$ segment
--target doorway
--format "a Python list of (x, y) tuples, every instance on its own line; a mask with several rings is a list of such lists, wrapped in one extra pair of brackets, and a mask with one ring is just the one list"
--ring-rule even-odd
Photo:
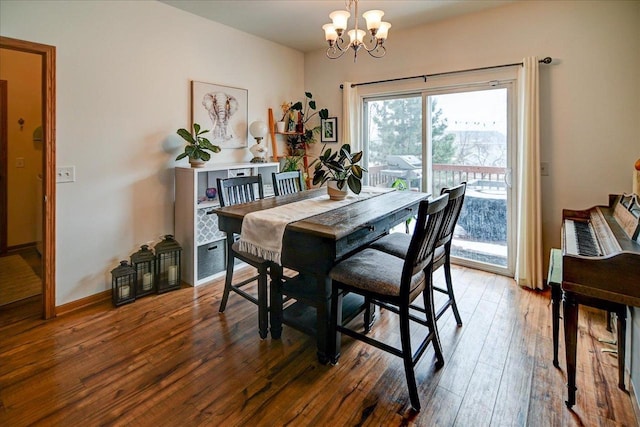
[[(55, 47), (37, 43), (9, 38), (0, 36), (0, 49), (6, 49), (35, 54), (41, 56), (42, 90), (42, 142), (43, 146), (42, 171), (42, 187), (41, 208), (42, 216), (42, 292), (43, 296), (42, 317), (48, 319), (55, 317), (55, 187), (56, 183), (55, 140)], [(7, 182), (4, 178), (0, 184), (6, 188)], [(4, 168), (6, 169), (7, 159), (4, 155)]]

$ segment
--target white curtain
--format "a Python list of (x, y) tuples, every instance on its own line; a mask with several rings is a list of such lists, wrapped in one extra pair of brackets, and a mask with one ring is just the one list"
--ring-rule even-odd
[(518, 146), (517, 150), (518, 154), (517, 187), (518, 191), (517, 212), (517, 235), (515, 279), (519, 285), (535, 289), (543, 289), (543, 277), (541, 211), (539, 129), (539, 90), (538, 61), (537, 57), (528, 57), (523, 60), (524, 66), (519, 70), (518, 81)]
[(343, 122), (341, 144), (351, 144), (351, 151), (355, 152), (363, 150), (363, 144), (359, 134), (360, 132), (360, 106), (358, 96), (357, 87), (352, 87), (352, 82), (343, 82)]

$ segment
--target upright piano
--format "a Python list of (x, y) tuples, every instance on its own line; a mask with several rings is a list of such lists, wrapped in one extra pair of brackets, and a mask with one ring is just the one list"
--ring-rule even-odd
[[(577, 342), (578, 308), (579, 304), (597, 307), (617, 314), (618, 342), (619, 387), (624, 389), (624, 361), (626, 316), (627, 306), (640, 306), (640, 198), (634, 194), (628, 195), (609, 195), (609, 206), (596, 206), (586, 210), (563, 210), (561, 278), (564, 316), (568, 398), (566, 404), (570, 409), (575, 403), (576, 346)], [(554, 264), (553, 268), (561, 267)]]

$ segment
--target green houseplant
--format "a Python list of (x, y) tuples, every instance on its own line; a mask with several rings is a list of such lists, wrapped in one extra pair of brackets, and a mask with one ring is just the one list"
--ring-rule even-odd
[[(336, 188), (345, 194), (340, 198), (346, 197), (347, 186), (354, 194), (360, 194), (362, 187), (361, 180), (366, 169), (357, 164), (361, 160), (363, 155), (362, 151), (351, 153), (351, 148), (349, 144), (343, 144), (339, 150), (334, 152), (331, 148), (325, 149), (327, 144), (325, 144), (319, 157), (313, 161), (310, 166), (315, 164), (313, 176), (313, 185), (322, 185), (327, 182), (334, 182)], [(329, 188), (329, 194), (332, 199), (340, 199), (339, 196), (333, 198)]]
[(193, 134), (183, 128), (177, 129), (177, 134), (181, 136), (187, 143), (184, 149), (184, 152), (177, 156), (175, 160), (180, 160), (188, 156), (191, 167), (203, 167), (206, 161), (210, 160), (211, 154), (208, 152), (217, 153), (221, 151), (220, 147), (211, 143), (208, 139), (202, 136), (210, 130), (201, 130), (201, 126), (197, 123), (193, 123)]
[[(294, 103), (289, 103), (288, 112), (298, 113), (300, 117), (300, 119), (296, 125), (296, 135), (288, 136), (287, 141), (291, 155), (299, 155), (304, 152), (305, 144), (311, 144), (316, 142), (316, 135), (320, 133), (321, 125), (319, 124), (311, 129), (307, 127), (310, 120), (317, 115), (321, 119), (328, 119), (328, 109), (321, 109), (316, 112), (316, 103), (311, 92), (305, 92), (305, 97), (304, 102), (298, 101)], [(284, 112), (285, 102), (282, 106)], [(284, 117), (288, 113), (284, 113)]]

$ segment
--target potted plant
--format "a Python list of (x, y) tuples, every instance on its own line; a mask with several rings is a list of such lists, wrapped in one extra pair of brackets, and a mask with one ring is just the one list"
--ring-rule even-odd
[(287, 143), (291, 155), (302, 155), (305, 151), (305, 145), (315, 143), (317, 134), (319, 134), (321, 128), (320, 124), (312, 128), (307, 128), (309, 121), (317, 115), (322, 119), (328, 118), (328, 109), (322, 109), (316, 111), (316, 103), (313, 99), (313, 95), (309, 92), (305, 92), (305, 98), (304, 103), (300, 101), (288, 103), (283, 103), (281, 106), (283, 113), (282, 121), (289, 115), (289, 123), (292, 127), (291, 131), (293, 134), (287, 138)]
[(324, 145), (322, 154), (309, 165), (315, 164), (313, 178), (313, 185), (321, 185), (328, 181), (328, 193), (331, 200), (341, 200), (345, 198), (349, 189), (356, 194), (360, 194), (362, 187), (361, 182), (365, 169), (357, 164), (362, 158), (362, 151), (351, 154), (351, 148), (349, 144), (343, 144), (339, 151), (333, 152), (331, 148), (325, 150), (326, 144)]
[(177, 130), (177, 134), (181, 136), (187, 143), (184, 149), (184, 152), (177, 156), (175, 160), (180, 160), (186, 157), (189, 157), (189, 161), (192, 167), (204, 167), (204, 165), (211, 157), (210, 151), (213, 153), (217, 153), (221, 151), (220, 147), (211, 143), (208, 139), (202, 136), (210, 130), (201, 130), (201, 126), (197, 123), (193, 123), (193, 134), (183, 128)]

